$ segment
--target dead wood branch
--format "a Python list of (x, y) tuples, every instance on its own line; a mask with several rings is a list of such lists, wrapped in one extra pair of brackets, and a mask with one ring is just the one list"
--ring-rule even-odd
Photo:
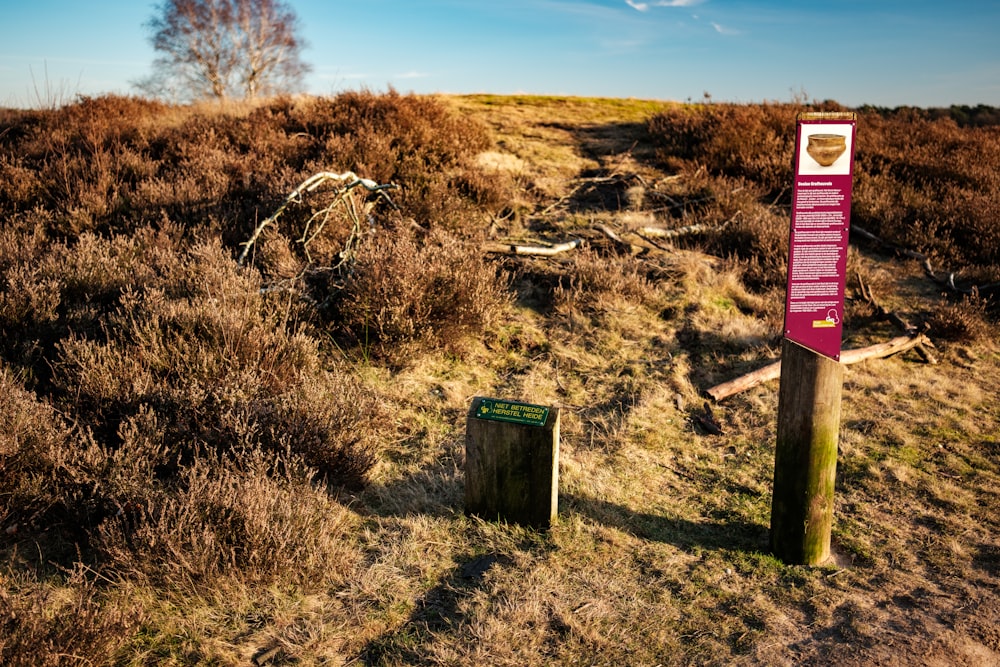
[(485, 248), (489, 252), (522, 255), (551, 256), (574, 249), (582, 244), (582, 239), (574, 239), (564, 243), (542, 246), (523, 245), (509, 244), (496, 244)]
[(840, 362), (845, 365), (849, 365), (870, 359), (884, 358), (923, 345), (930, 347), (935, 347), (928, 337), (922, 333), (915, 336), (899, 336), (886, 342), (862, 348), (842, 351)]
[[(840, 360), (841, 364), (848, 365), (871, 359), (884, 358), (914, 348), (921, 345), (933, 347), (931, 342), (923, 333), (915, 336), (901, 336), (894, 338), (887, 342), (861, 348), (843, 351)], [(712, 387), (705, 392), (712, 399), (719, 401), (763, 383), (780, 377), (781, 365), (780, 360), (729, 381)]]
[(714, 435), (723, 435), (722, 425), (713, 414), (710, 404), (706, 401), (701, 412), (695, 411), (691, 416), (691, 421), (699, 425), (708, 433)]
[[(279, 218), (292, 203), (301, 202), (303, 194), (315, 191), (324, 184), (332, 181), (338, 183), (333, 190), (337, 196), (332, 204), (314, 213), (306, 223), (299, 241), (305, 246), (320, 233), (333, 209), (342, 201), (346, 202), (347, 195), (353, 188), (360, 186), (371, 192), (375, 192), (394, 208), (396, 207), (385, 190), (398, 188), (395, 184), (378, 184), (372, 180), (358, 177), (354, 172), (348, 171), (343, 173), (323, 172), (315, 174), (304, 181), (291, 192), (272, 215), (257, 225), (250, 238), (242, 244), (243, 250), (238, 259), (238, 264), (242, 266), (258, 238), (267, 226), (276, 222)], [(357, 223), (358, 218), (352, 202), (346, 204)], [(309, 228), (315, 221), (320, 221), (310, 236)]]
[(711, 226), (703, 224), (695, 224), (673, 229), (666, 229), (658, 227), (644, 226), (639, 229), (640, 235), (650, 236), (662, 239), (668, 239), (701, 233), (716, 228)]
[(607, 226), (602, 224), (594, 224), (594, 229), (605, 235), (613, 244), (617, 252), (624, 254), (632, 254), (634, 246), (630, 243), (624, 240), (615, 232)]
[(889, 311), (878, 302), (870, 285), (865, 284), (859, 271), (856, 275), (859, 287), (858, 290), (862, 298), (873, 307), (877, 316), (881, 319), (889, 321), (909, 335), (913, 335), (917, 332), (917, 328), (905, 320), (899, 315), (893, 311)]
[[(857, 278), (860, 294), (875, 310), (878, 317), (891, 322), (904, 333), (908, 336), (913, 337), (920, 333), (926, 333), (929, 328), (925, 321), (921, 330), (911, 324), (894, 311), (889, 311), (878, 302), (870, 285), (865, 284), (859, 272)], [(920, 343), (915, 346), (915, 350), (928, 364), (937, 364), (938, 360), (928, 348), (934, 346), (928, 339), (927, 344)]]

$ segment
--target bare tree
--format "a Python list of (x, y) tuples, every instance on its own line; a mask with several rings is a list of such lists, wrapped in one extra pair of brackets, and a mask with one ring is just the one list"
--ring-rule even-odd
[(311, 68), (299, 59), (303, 43), (297, 36), (298, 20), (292, 9), (280, 0), (166, 0), (157, 7), (157, 15), (148, 22), (153, 47), (160, 54), (154, 61), (152, 74), (137, 84), (139, 88), (150, 94), (178, 99), (253, 97), (294, 91), (300, 87), (304, 75)]

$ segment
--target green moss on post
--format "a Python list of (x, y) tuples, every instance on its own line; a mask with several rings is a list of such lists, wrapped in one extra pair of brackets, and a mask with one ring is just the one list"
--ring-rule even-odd
[(843, 379), (842, 364), (785, 339), (782, 348), (782, 366), (779, 393), (778, 422), (771, 518), (771, 548), (775, 556), (789, 564), (817, 565), (829, 560)]

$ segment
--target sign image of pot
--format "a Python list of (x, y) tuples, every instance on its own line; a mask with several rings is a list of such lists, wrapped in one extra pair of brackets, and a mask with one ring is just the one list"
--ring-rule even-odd
[(827, 167), (833, 164), (846, 150), (846, 136), (838, 134), (815, 134), (808, 136), (806, 151), (820, 166)]

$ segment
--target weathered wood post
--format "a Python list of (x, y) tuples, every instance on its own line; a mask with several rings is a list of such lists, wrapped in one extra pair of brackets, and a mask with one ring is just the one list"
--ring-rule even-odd
[(786, 339), (782, 343), (781, 380), (779, 391), (778, 420), (771, 519), (771, 546), (773, 553), (786, 563), (818, 565), (829, 558), (839, 433), (843, 372), (843, 365)]
[(500, 520), (538, 528), (549, 528), (558, 514), (559, 409), (505, 400), (477, 397), (473, 401), (467, 417), (466, 445), (465, 512), (489, 520)]
[(796, 124), (795, 176), (791, 219), (784, 335), (782, 350), (770, 541), (772, 552), (785, 563), (816, 565), (829, 559), (832, 526), (843, 375), (840, 359), (853, 169), (853, 159), (856, 117), (853, 113), (801, 113)]

